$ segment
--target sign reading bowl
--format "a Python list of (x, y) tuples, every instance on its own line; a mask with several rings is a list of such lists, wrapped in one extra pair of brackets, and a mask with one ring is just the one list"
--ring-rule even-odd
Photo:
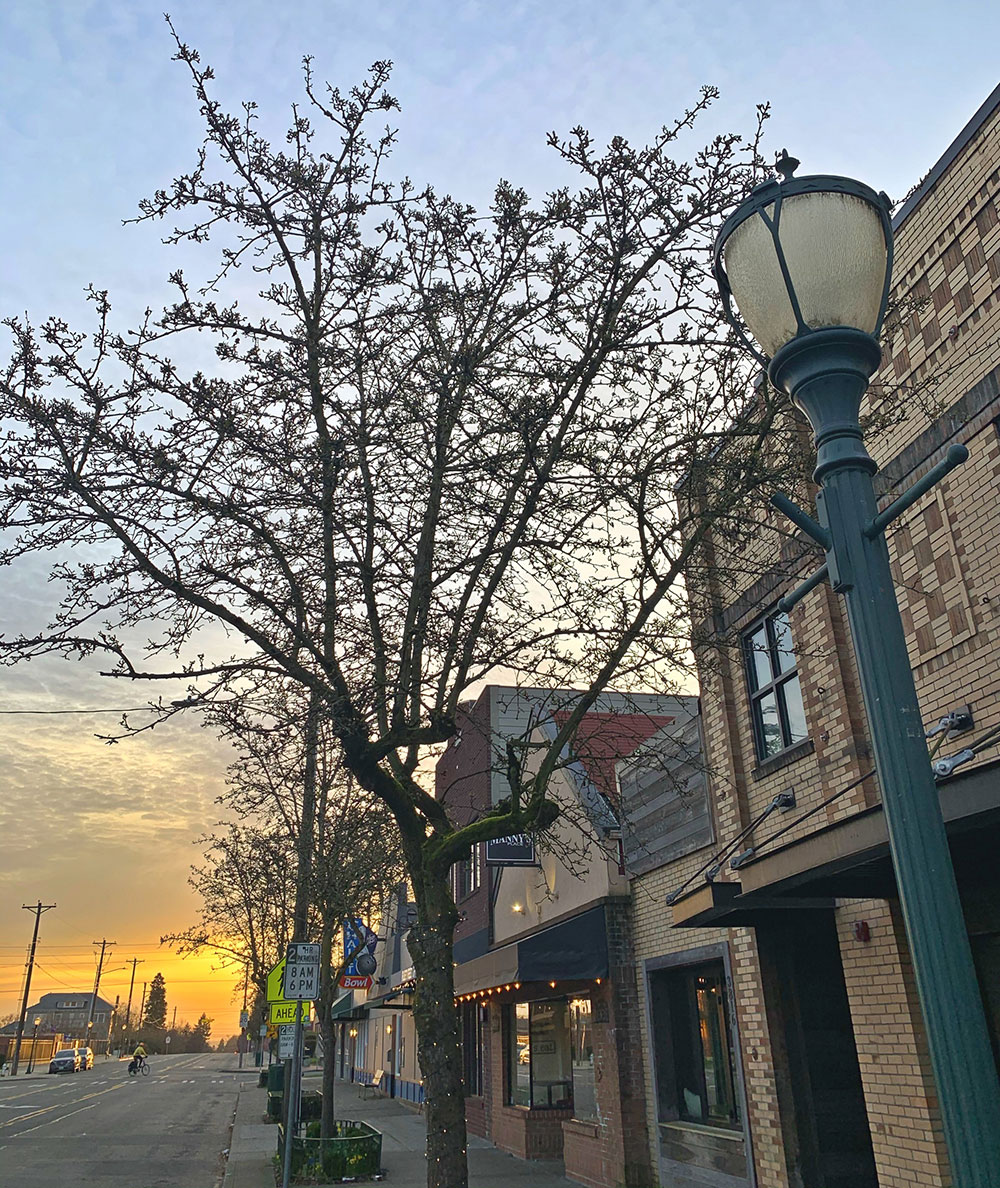
[(489, 840), (485, 844), (485, 863), (489, 866), (536, 866), (535, 844), (532, 836), (521, 833)]

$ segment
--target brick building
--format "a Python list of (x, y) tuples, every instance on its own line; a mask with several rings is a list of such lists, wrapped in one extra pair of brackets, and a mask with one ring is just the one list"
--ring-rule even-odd
[[(711, 820), (697, 847), (635, 874), (638, 987), (650, 1032), (644, 1051), (651, 1156), (664, 1184), (775, 1188), (942, 1188), (950, 1182), (923, 1030), (896, 894), (879, 791), (843, 604), (821, 584), (786, 617), (775, 605), (813, 566), (809, 557), (796, 575), (780, 556), (776, 520), (761, 519), (760, 565), (743, 587), (709, 589), (710, 628), (720, 646), (702, 674), (703, 733), (711, 781)], [(914, 406), (904, 418), (886, 418), (867, 444), (880, 466), (879, 493), (889, 500), (930, 469), (954, 441), (968, 445), (971, 459), (908, 511), (889, 533), (889, 548), (932, 760), (972, 752), (939, 779), (939, 792), (995, 1052), (1000, 1053), (1000, 732), (1000, 150), (999, 86), (895, 215), (894, 295), (907, 311), (885, 335), (885, 365), (870, 389), (868, 412), (877, 415), (890, 385), (933, 389), (936, 413)], [(946, 718), (955, 729), (931, 729)]]
[[(453, 872), (456, 901), (461, 914), (455, 941), (455, 986), (462, 1017), (468, 1123), (471, 1130), (521, 1158), (563, 1159), (567, 1176), (595, 1188), (649, 1185), (650, 1175), (642, 1070), (637, 1054), (642, 1042), (635, 984), (628, 881), (624, 874), (621, 821), (615, 786), (615, 765), (678, 720), (692, 717), (695, 699), (609, 693), (601, 697), (578, 731), (573, 750), (553, 778), (548, 794), (559, 799), (565, 813), (537, 850), (528, 838), (479, 845)], [(476, 817), (507, 794), (508, 742), (514, 742), (527, 770), (532, 766), (533, 745), (551, 740), (576, 693), (490, 686), (463, 713), (459, 730), (436, 765), (437, 793), (458, 822)]]

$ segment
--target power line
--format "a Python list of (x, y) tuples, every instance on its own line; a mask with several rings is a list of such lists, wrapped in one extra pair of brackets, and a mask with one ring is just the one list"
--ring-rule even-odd
[(147, 705), (139, 707), (108, 708), (110, 707), (44, 710), (40, 709), (0, 709), (0, 715), (12, 716), (17, 715), (65, 715), (143, 712), (167, 712), (165, 707)]

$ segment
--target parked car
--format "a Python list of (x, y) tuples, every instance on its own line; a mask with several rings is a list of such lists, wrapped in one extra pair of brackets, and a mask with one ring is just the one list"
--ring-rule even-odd
[(78, 1049), (81, 1059), (80, 1067), (81, 1071), (94, 1068), (94, 1054), (90, 1046)]
[(75, 1072), (81, 1069), (81, 1051), (76, 1048), (68, 1048), (56, 1052), (49, 1064), (49, 1073)]

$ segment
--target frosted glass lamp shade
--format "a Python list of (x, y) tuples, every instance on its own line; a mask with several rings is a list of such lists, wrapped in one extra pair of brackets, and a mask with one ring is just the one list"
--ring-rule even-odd
[(725, 294), (727, 287), (748, 329), (769, 357), (799, 335), (831, 327), (849, 327), (877, 337), (884, 311), (891, 265), (891, 229), (885, 197), (849, 179), (809, 177), (761, 186), (727, 221), (717, 243), (716, 270)]

